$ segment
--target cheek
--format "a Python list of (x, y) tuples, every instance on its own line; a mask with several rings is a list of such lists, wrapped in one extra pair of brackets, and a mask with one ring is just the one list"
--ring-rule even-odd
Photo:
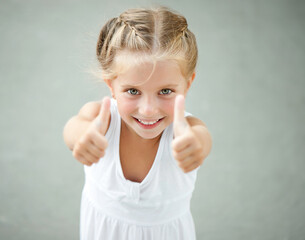
[(169, 118), (170, 116), (170, 119), (173, 119), (174, 113), (174, 109), (175, 99), (173, 98), (174, 99), (165, 100), (161, 102), (162, 110), (162, 111), (166, 113)]
[(135, 110), (135, 102), (128, 98), (124, 97), (118, 97), (117, 100), (118, 110), (121, 116), (123, 116), (127, 115), (131, 113)]

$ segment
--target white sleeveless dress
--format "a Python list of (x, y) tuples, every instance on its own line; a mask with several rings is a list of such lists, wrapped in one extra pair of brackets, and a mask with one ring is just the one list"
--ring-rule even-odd
[(82, 194), (80, 222), (80, 240), (191, 240), (196, 239), (194, 224), (190, 209), (190, 202), (194, 188), (198, 168), (188, 173), (184, 173), (178, 166), (172, 154), (171, 147), (171, 142), (173, 138), (173, 129), (171, 125), (163, 131), (157, 153), (153, 164), (148, 174), (141, 183), (133, 182), (124, 177), (120, 161), (119, 150), (121, 119), (116, 106), (116, 101), (111, 99), (111, 122), (106, 137), (108, 141), (108, 146), (105, 156), (99, 160), (99, 162), (89, 167), (85, 165), (85, 183)]

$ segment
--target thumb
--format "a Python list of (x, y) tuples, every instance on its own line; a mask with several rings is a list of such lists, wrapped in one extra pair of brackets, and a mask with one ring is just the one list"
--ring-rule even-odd
[(174, 133), (175, 137), (182, 135), (188, 127), (188, 123), (185, 117), (184, 116), (185, 104), (185, 100), (183, 95), (178, 95), (175, 100), (174, 113), (174, 123), (173, 121)]
[(98, 129), (101, 134), (105, 135), (108, 129), (108, 127), (110, 119), (110, 114), (111, 116), (110, 109), (111, 101), (109, 97), (104, 97), (102, 101), (100, 111), (98, 116), (96, 120), (97, 125)]

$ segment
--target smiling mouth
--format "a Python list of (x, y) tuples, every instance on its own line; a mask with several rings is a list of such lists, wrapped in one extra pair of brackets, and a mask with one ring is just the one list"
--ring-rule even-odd
[(156, 125), (162, 120), (165, 118), (161, 118), (156, 120), (151, 121), (138, 119), (139, 118), (134, 118), (135, 120), (142, 125), (149, 127), (152, 127)]

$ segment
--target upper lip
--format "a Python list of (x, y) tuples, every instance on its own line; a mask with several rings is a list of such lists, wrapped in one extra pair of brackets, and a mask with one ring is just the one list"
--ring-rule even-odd
[(149, 119), (143, 118), (133, 117), (135, 118), (142, 121), (149, 122), (157, 121), (163, 118), (164, 118), (164, 117)]

